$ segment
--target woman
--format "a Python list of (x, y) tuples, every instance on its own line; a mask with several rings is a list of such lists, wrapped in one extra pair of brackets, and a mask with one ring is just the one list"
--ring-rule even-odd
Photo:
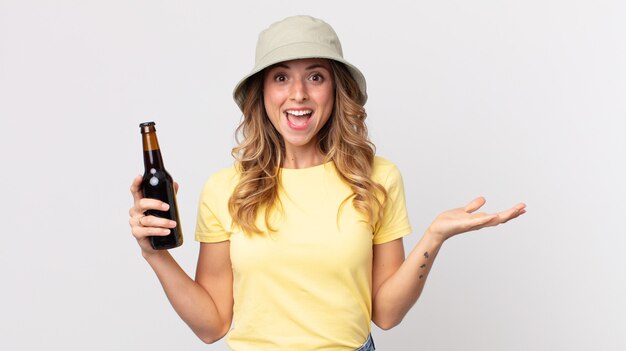
[(433, 262), (443, 242), (453, 235), (503, 223), (526, 212), (524, 203), (497, 214), (475, 213), (486, 201), (479, 197), (464, 207), (445, 212), (435, 219), (411, 253), (405, 258), (402, 237), (410, 233), (400, 173), (392, 163), (374, 155), (374, 147), (368, 140), (363, 106), (367, 99), (365, 79), (358, 69), (343, 59), (340, 43), (333, 29), (323, 21), (307, 16), (295, 16), (273, 24), (259, 35), (255, 68), (235, 87), (234, 98), (245, 116), (239, 128), (240, 144), (232, 151), (237, 164), (211, 176), (201, 194), (195, 238), (201, 242), (195, 281), (183, 271), (168, 252), (151, 250), (147, 235), (166, 235), (176, 222), (144, 215), (146, 210), (168, 206), (154, 199), (143, 199), (139, 190), (141, 177), (134, 179), (131, 189), (135, 202), (130, 211), (130, 225), (145, 258), (157, 274), (171, 303), (179, 315), (204, 342), (212, 343), (228, 333), (228, 345), (235, 350), (374, 350), (369, 330), (371, 320), (384, 330), (399, 323), (420, 295)]

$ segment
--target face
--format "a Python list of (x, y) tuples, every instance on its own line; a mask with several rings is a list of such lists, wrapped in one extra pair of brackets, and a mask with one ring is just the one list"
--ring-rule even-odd
[(300, 59), (280, 63), (270, 67), (265, 73), (264, 82), (264, 100), (266, 112), (275, 128), (283, 138), (287, 152), (316, 148), (317, 134), (329, 119), (333, 109), (334, 99), (334, 87), (332, 70), (327, 59)]

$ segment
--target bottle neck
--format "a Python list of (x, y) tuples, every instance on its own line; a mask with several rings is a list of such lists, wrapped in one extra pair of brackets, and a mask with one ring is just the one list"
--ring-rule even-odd
[(160, 150), (157, 137), (154, 128), (151, 128), (152, 130), (142, 132), (144, 165), (147, 171), (152, 168), (157, 169), (164, 169), (163, 161)]

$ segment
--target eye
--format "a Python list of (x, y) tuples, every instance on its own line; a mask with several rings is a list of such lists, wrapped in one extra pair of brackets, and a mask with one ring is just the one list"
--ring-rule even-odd
[(279, 82), (283, 82), (287, 80), (287, 78), (285, 74), (279, 73), (274, 76), (274, 81)]
[(322, 82), (324, 81), (324, 76), (318, 73), (314, 73), (316, 74), (311, 75), (309, 79), (312, 81), (321, 83)]

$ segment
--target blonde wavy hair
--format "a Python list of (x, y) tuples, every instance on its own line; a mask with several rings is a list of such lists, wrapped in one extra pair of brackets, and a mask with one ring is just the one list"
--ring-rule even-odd
[[(263, 233), (256, 225), (258, 211), (264, 211), (265, 223), (268, 230), (273, 230), (269, 220), (272, 210), (277, 209), (280, 172), (285, 155), (283, 139), (274, 127), (266, 113), (263, 97), (264, 70), (249, 78), (245, 90), (245, 96), (243, 104), (243, 119), (236, 131), (238, 145), (231, 150), (241, 177), (229, 200), (229, 211), (235, 225), (247, 233)], [(333, 110), (329, 119), (318, 133), (317, 146), (328, 162), (333, 161), (340, 176), (350, 187), (353, 192), (353, 206), (359, 211), (364, 214), (372, 226), (381, 218), (387, 195), (383, 186), (371, 180), (375, 147), (368, 137), (365, 108), (358, 102), (363, 100), (357, 83), (344, 65), (333, 60), (329, 60), (334, 80), (335, 96)]]

